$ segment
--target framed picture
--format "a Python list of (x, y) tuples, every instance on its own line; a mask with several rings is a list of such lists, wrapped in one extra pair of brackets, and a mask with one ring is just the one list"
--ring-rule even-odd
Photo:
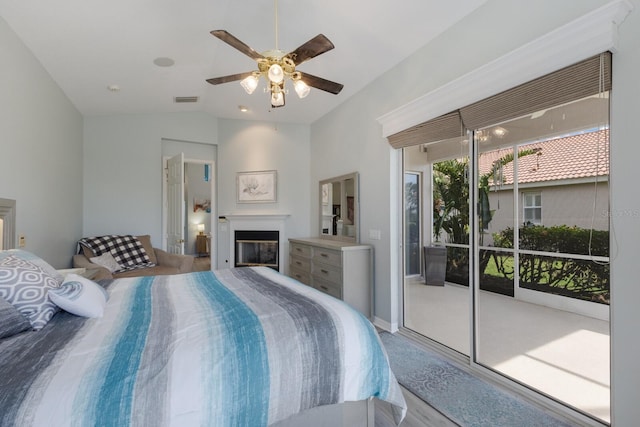
[(273, 170), (271, 171), (237, 172), (237, 203), (263, 203), (276, 202), (277, 175), (277, 171)]
[(324, 184), (321, 186), (322, 196), (322, 205), (326, 205), (325, 206), (329, 204), (329, 185), (331, 184)]
[(211, 204), (210, 200), (202, 198), (194, 198), (193, 211), (193, 212), (197, 212), (202, 211), (209, 213), (211, 212)]

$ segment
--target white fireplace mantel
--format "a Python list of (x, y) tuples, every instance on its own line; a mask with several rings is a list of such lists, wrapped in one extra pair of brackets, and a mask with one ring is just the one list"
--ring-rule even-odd
[(230, 265), (235, 266), (235, 230), (265, 231), (278, 231), (279, 239), (278, 249), (279, 265), (279, 271), (283, 273), (284, 261), (288, 255), (285, 251), (285, 223), (290, 214), (278, 213), (265, 213), (253, 212), (249, 213), (233, 213), (219, 216), (228, 220), (229, 230)]
[(291, 214), (273, 213), (231, 213), (233, 214), (220, 215), (226, 218), (229, 222), (236, 221), (254, 221), (252, 220), (261, 221), (285, 221)]

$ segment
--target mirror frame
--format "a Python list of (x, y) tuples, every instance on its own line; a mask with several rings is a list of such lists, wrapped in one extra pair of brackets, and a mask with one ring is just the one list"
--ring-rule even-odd
[[(359, 204), (359, 172), (353, 172), (351, 173), (322, 180), (319, 183), (319, 200), (320, 228), (319, 230), (321, 238), (356, 243), (360, 243), (360, 220), (359, 216), (360, 211)], [(330, 184), (341, 183), (352, 178), (354, 183), (353, 193), (353, 224), (348, 224), (353, 226), (353, 232), (351, 235), (339, 234), (336, 235), (323, 233), (323, 220), (326, 215), (323, 212), (323, 206), (327, 206), (326, 203), (332, 203), (328, 201), (323, 201), (323, 185)], [(340, 194), (341, 205), (347, 203), (345, 198), (350, 196), (342, 193), (343, 186), (341, 184), (341, 196)], [(341, 213), (347, 209), (341, 207)], [(348, 230), (346, 227), (341, 229)]]

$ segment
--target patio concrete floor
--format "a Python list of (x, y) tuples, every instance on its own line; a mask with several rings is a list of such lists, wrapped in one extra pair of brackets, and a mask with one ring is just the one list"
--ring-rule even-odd
[[(610, 422), (610, 349), (609, 322), (573, 313), (517, 300), (513, 298), (481, 290), (478, 301), (478, 353), (477, 362), (606, 422)], [(469, 314), (470, 301), (468, 288), (450, 283), (443, 286), (426, 286), (421, 278), (406, 280), (404, 326), (466, 355), (470, 354)]]

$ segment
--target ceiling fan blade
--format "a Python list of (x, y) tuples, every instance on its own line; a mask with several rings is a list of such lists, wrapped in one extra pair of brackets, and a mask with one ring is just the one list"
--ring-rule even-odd
[(211, 84), (215, 85), (241, 80), (253, 74), (254, 73), (250, 71), (250, 72), (241, 73), (214, 78), (207, 79), (206, 81)]
[(338, 94), (345, 87), (341, 84), (334, 82), (315, 76), (305, 73), (301, 73), (301, 80), (309, 86), (328, 92), (334, 94)]
[(331, 41), (327, 37), (322, 34), (319, 34), (294, 50), (286, 55), (293, 60), (296, 66), (304, 62), (330, 50), (335, 47)]
[(251, 58), (255, 60), (263, 58), (263, 55), (262, 55), (234, 36), (225, 30), (216, 30), (209, 32), (214, 36), (218, 38)]

